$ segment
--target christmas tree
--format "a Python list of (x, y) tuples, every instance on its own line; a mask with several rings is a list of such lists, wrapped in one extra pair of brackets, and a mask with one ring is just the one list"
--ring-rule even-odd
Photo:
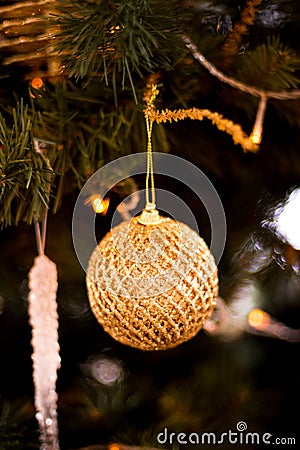
[[(225, 448), (237, 442), (237, 448), (255, 448), (269, 432), (270, 442), (295, 444), (297, 425), (295, 414), (299, 389), (297, 358), (299, 331), (300, 218), (299, 193), (300, 156), (298, 150), (300, 93), (299, 2), (288, 0), (205, 1), (201, 0), (39, 0), (3, 1), (0, 7), (1, 102), (0, 107), (0, 269), (1, 374), (0, 379), (0, 448), (112, 448), (146, 447), (161, 448), (193, 447), (197, 443), (207, 449), (221, 439)], [(136, 160), (148, 150), (187, 160), (210, 180), (224, 208), (227, 225), (226, 247), (218, 259), (219, 294), (214, 313), (202, 324), (204, 329), (174, 349), (147, 352), (126, 346), (111, 337), (97, 321), (90, 306), (85, 281), (85, 273), (72, 240), (72, 220), (80, 193), (84, 191), (86, 214), (92, 214), (97, 240), (102, 240), (116, 219), (129, 220), (135, 213), (146, 178), (127, 163)], [(155, 187), (177, 195), (194, 215), (201, 236), (208, 243), (214, 239), (211, 220), (191, 184), (155, 171), (161, 160), (154, 158)], [(52, 350), (51, 399), (57, 410), (43, 414), (44, 404), (37, 406), (42, 361), (45, 375)], [(32, 303), (36, 295), (46, 304), (52, 294), (52, 340), (34, 315)], [(152, 159), (148, 159), (146, 186), (151, 191)], [(58, 309), (60, 358), (58, 354), (56, 304)], [(127, 155), (124, 164), (108, 165)], [(34, 335), (40, 333), (44, 340), (35, 344)], [(178, 171), (185, 170), (178, 159), (174, 159)], [(187, 221), (185, 214), (177, 220)]]

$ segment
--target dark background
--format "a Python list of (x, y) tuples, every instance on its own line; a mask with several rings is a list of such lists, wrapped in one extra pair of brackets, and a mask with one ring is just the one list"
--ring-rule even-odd
[[(192, 432), (235, 430), (236, 423), (241, 420), (248, 423), (248, 431), (269, 432), (276, 436), (294, 437), (298, 428), (299, 374), (299, 344), (243, 333), (235, 339), (229, 341), (200, 332), (195, 338), (175, 349), (163, 352), (149, 353), (125, 347), (112, 340), (98, 325), (89, 308), (84, 276), (73, 249), (71, 234), (72, 209), (77, 196), (67, 196), (60, 211), (49, 218), (46, 253), (58, 265), (59, 279), (58, 302), (60, 321), (59, 329), (62, 363), (58, 378), (60, 439), (62, 448), (71, 448), (96, 443), (104, 443), (116, 440), (130, 444), (156, 445), (155, 435), (167, 425), (170, 430)], [(187, 137), (197, 135), (197, 124), (186, 123), (174, 126), (176, 141), (172, 152), (186, 158), (188, 149), (189, 159), (210, 176), (224, 205), (228, 228), (226, 248), (219, 266), (220, 294), (229, 304), (235, 287), (245, 279), (255, 279), (260, 289), (260, 307), (264, 308), (275, 318), (294, 328), (299, 328), (299, 276), (294, 274), (287, 265), (282, 268), (272, 257), (267, 269), (262, 273), (247, 275), (253, 256), (243, 249), (254, 234), (266, 248), (274, 249), (278, 241), (261, 230), (260, 223), (274, 204), (282, 199), (289, 188), (296, 186), (295, 165), (289, 170), (284, 170), (276, 159), (275, 142), (267, 138), (258, 155), (244, 155), (225, 140), (220, 147), (210, 147), (210, 155), (219, 165), (219, 174), (207, 172), (203, 154), (199, 154)], [(19, 225), (17, 229), (13, 226), (1, 232), (1, 369), (2, 415), (6, 414), (5, 405), (10, 405), (5, 429), (13, 442), (19, 439), (22, 449), (37, 439), (35, 422), (33, 418), (30, 333), (27, 314), (27, 276), (36, 253), (33, 226)], [(106, 387), (84, 375), (80, 367), (90, 356), (99, 354), (121, 360), (125, 375), (121, 383), (111, 387)], [(158, 186), (170, 190), (184, 199), (194, 212), (203, 236), (209, 240), (210, 231), (202, 207), (187, 189), (178, 189), (166, 179), (158, 179)], [(109, 222), (115, 206), (111, 204), (106, 217), (98, 217), (96, 225), (99, 238), (109, 230)], [(297, 146), (286, 143), (283, 150), (296, 158)], [(266, 156), (272, 152), (271, 160)]]
[[(62, 366), (58, 373), (57, 389), (59, 396), (58, 412), (61, 449), (73, 449), (95, 444), (105, 444), (116, 441), (131, 445), (157, 446), (156, 436), (165, 427), (176, 432), (221, 432), (236, 429), (237, 422), (246, 421), (249, 432), (270, 433), (276, 437), (298, 437), (299, 421), (299, 344), (244, 332), (231, 339), (202, 331), (193, 339), (175, 349), (163, 352), (144, 352), (126, 347), (116, 342), (102, 330), (90, 310), (85, 285), (85, 275), (78, 262), (73, 248), (71, 232), (72, 212), (79, 190), (72, 185), (57, 213), (49, 215), (46, 254), (57, 264), (59, 276), (58, 300), (59, 318), (59, 339), (61, 350)], [(293, 270), (287, 257), (289, 247), (261, 225), (278, 203), (283, 202), (289, 192), (299, 185), (300, 168), (299, 101), (279, 102), (271, 99), (267, 106), (262, 143), (258, 154), (246, 154), (232, 143), (231, 137), (219, 132), (211, 123), (187, 121), (165, 125), (170, 153), (180, 156), (192, 162), (207, 175), (217, 190), (224, 207), (227, 223), (227, 242), (219, 267), (220, 295), (230, 306), (237, 288), (246, 281), (255, 282), (259, 293), (257, 306), (263, 308), (274, 318), (292, 328), (299, 329), (300, 291), (299, 271)], [(0, 236), (0, 449), (38, 449), (38, 429), (34, 416), (30, 331), (27, 312), (27, 276), (37, 253), (33, 227), (22, 223), (2, 229)], [(220, 111), (240, 124), (250, 133), (255, 116), (256, 104), (217, 81), (203, 70), (198, 96), (190, 103)], [(299, 53), (299, 1), (262, 2), (262, 11), (247, 39), (253, 46), (268, 34), (277, 33)], [(105, 386), (86, 375), (83, 369), (85, 362), (95, 354), (114, 359), (122, 366), (123, 380), (111, 387)], [(210, 230), (204, 208), (187, 187), (163, 177), (156, 177), (157, 186), (171, 191), (182, 198), (195, 214), (201, 235), (209, 242)], [(96, 231), (99, 239), (109, 230), (111, 218), (119, 199), (112, 200), (106, 216), (97, 216)], [(21, 93), (25, 86), (18, 84), (20, 76), (17, 67), (3, 83), (3, 96), (13, 92)], [(172, 72), (164, 78), (163, 100), (167, 106), (176, 103), (170, 86), (180, 82)], [(206, 16), (206, 27), (215, 31), (218, 24), (226, 28), (227, 14), (213, 12)], [(210, 2), (229, 9), (233, 22), (247, 2)], [(253, 262), (269, 251), (268, 263), (263, 270), (253, 273)], [(262, 15), (273, 8), (269, 25), (262, 21)], [(275, 21), (275, 11), (284, 11), (282, 20)], [(144, 179), (138, 176), (136, 181), (139, 188), (144, 189)], [(189, 78), (181, 73), (183, 86)], [(135, 151), (145, 150), (142, 142)], [(299, 253), (294, 252), (295, 259), (299, 262)], [(255, 242), (260, 244), (254, 251)], [(227, 443), (224, 448), (233, 447)]]

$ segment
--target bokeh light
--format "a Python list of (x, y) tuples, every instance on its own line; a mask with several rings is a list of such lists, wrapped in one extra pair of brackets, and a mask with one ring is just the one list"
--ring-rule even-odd
[(256, 308), (249, 312), (248, 317), (248, 322), (250, 326), (259, 330), (263, 330), (267, 327), (270, 322), (270, 318), (269, 314), (262, 310), (258, 308)]
[(283, 239), (292, 246), (295, 250), (300, 250), (300, 188), (296, 188), (298, 189), (293, 190), (286, 202), (275, 210), (274, 216), (274, 220), (277, 233), (279, 237)]
[(43, 87), (44, 83), (42, 79), (37, 77), (38, 78), (33, 78), (30, 83), (33, 88), (36, 89), (41, 89)]
[(124, 377), (124, 371), (121, 363), (119, 360), (106, 356), (102, 355), (91, 355), (86, 362), (82, 367), (84, 373), (95, 380), (99, 383), (106, 386), (110, 387), (122, 381)]

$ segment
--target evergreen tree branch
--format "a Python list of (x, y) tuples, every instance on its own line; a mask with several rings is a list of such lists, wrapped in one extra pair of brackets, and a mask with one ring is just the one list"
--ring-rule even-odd
[(13, 112), (13, 122), (9, 126), (1, 113), (0, 116), (0, 141), (1, 145), (0, 156), (0, 201), (1, 205), (0, 214), (0, 222), (2, 226), (10, 225), (13, 222), (17, 223), (22, 220), (30, 224), (35, 216), (41, 217), (42, 209), (49, 206), (49, 177), (53, 172), (48, 162), (43, 154), (37, 153), (34, 146), (33, 123), (28, 114), (28, 107), (24, 107), (22, 101)]
[(247, 83), (257, 85), (263, 90), (290, 90), (299, 88), (300, 80), (297, 75), (297, 71), (300, 67), (300, 57), (295, 52), (286, 45), (281, 42), (279, 36), (271, 36), (267, 38), (266, 42), (245, 54), (240, 56), (235, 68), (239, 79), (247, 81)]
[[(274, 91), (255, 87), (226, 75), (218, 69), (205, 58), (203, 54), (199, 52), (196, 46), (192, 43), (190, 39), (184, 36), (183, 39), (189, 49), (190, 48), (196, 60), (200, 62), (210, 73), (224, 83), (228, 84), (233, 87), (256, 97), (266, 97), (281, 100), (296, 99), (300, 97), (300, 91), (299, 89), (288, 91)], [(287, 80), (287, 72), (294, 72), (295, 69), (284, 62), (283, 69), (282, 80)], [(294, 86), (300, 83), (300, 79), (293, 75), (289, 79), (289, 86)], [(300, 63), (300, 59), (295, 56), (292, 62), (292, 58), (288, 58), (289, 62), (298, 65)], [(266, 46), (262, 46), (263, 53), (267, 56)], [(257, 61), (255, 65), (257, 68)]]
[(178, 32), (181, 28), (181, 23), (184, 19), (183, 9), (179, 9), (178, 2), (151, 0), (121, 0), (117, 2), (111, 0), (98, 2), (76, 1), (66, 7), (62, 4), (60, 17), (56, 17), (56, 21), (61, 30), (57, 37), (56, 51), (60, 52), (64, 55), (63, 61), (72, 77), (89, 80), (94, 76), (101, 76), (108, 82), (112, 81), (112, 74), (120, 73), (121, 77), (116, 80), (120, 89), (124, 89), (124, 81), (127, 77), (134, 91), (134, 75), (141, 77), (152, 72), (157, 68), (170, 70), (177, 56), (185, 50), (178, 36)]

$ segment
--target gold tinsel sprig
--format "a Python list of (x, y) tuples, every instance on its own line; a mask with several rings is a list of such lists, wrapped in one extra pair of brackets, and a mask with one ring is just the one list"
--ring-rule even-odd
[(190, 109), (181, 109), (172, 111), (168, 109), (162, 110), (156, 110), (154, 102), (159, 92), (156, 85), (153, 85), (151, 90), (147, 90), (147, 94), (145, 98), (147, 101), (147, 105), (144, 111), (145, 117), (152, 122), (160, 123), (164, 122), (175, 122), (186, 119), (197, 120), (201, 121), (205, 118), (209, 119), (220, 131), (223, 131), (231, 135), (233, 140), (236, 145), (240, 144), (244, 151), (257, 152), (259, 148), (257, 144), (253, 142), (252, 138), (243, 131), (240, 125), (237, 124), (228, 119), (224, 118), (221, 114), (205, 109), (192, 108)]

